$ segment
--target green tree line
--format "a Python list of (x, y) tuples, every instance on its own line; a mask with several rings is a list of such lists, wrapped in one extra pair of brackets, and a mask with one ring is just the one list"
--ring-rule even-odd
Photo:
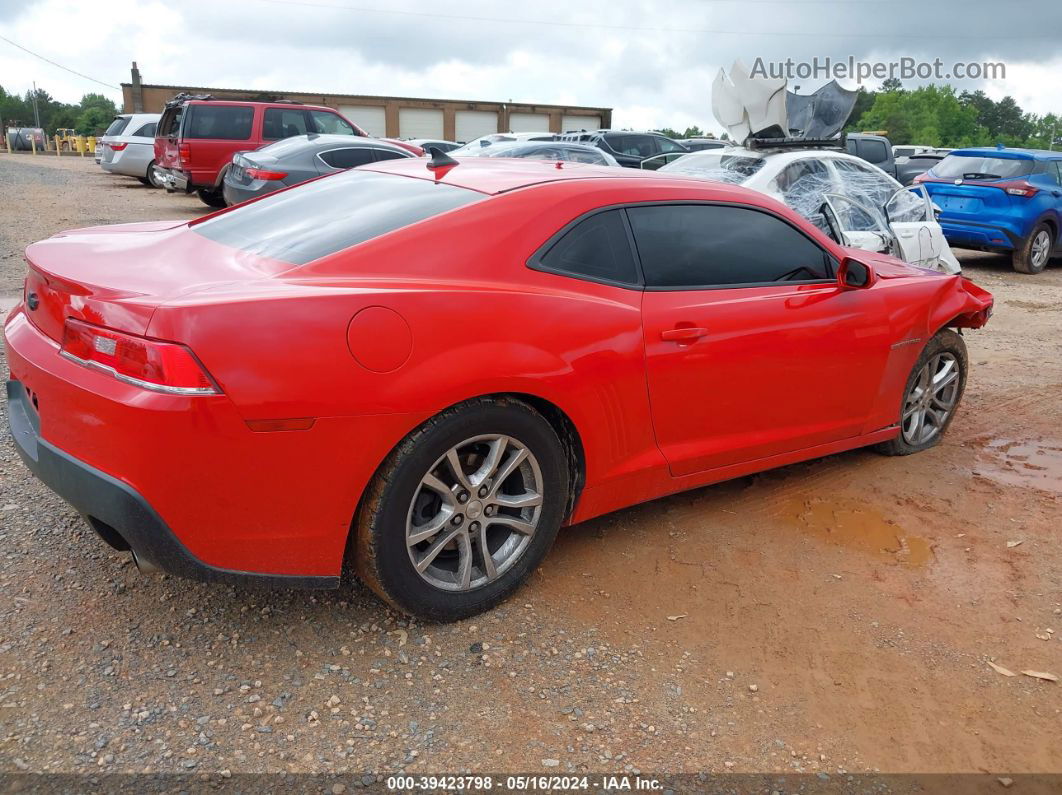
[(1001, 143), (1006, 146), (1046, 149), (1062, 144), (1062, 118), (1056, 113), (1041, 115), (1024, 112), (1012, 97), (1006, 96), (997, 101), (990, 99), (982, 90), (957, 92), (951, 85), (930, 85), (908, 90), (903, 88), (898, 80), (886, 80), (878, 92), (861, 91), (847, 129), (851, 131), (884, 130), (893, 144), (912, 144), (942, 147), (991, 146)]
[(56, 100), (44, 89), (38, 88), (35, 95), (33, 91), (28, 91), (23, 95), (9, 94), (0, 85), (0, 118), (5, 128), (17, 122), (23, 126), (35, 126), (34, 101), (35, 97), (41, 126), (50, 138), (58, 128), (71, 128), (84, 135), (101, 134), (108, 126), (117, 112), (116, 104), (104, 95), (93, 93), (85, 94), (78, 104), (63, 103)]

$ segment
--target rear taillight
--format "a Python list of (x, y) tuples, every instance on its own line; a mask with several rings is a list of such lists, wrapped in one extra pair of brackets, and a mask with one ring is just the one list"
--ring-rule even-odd
[(1003, 189), (1006, 193), (1010, 195), (1028, 198), (1035, 196), (1038, 192), (1038, 189), (1030, 185), (1024, 181), (1016, 181), (1012, 182), (999, 183), (994, 186)]
[(191, 161), (190, 150), (190, 145), (185, 143), (178, 146), (178, 158), (180, 166)]
[(115, 151), (123, 151), (128, 145), (128, 143), (117, 143), (111, 142), (106, 144), (110, 148)]
[(270, 180), (279, 180), (284, 178), (289, 175), (285, 172), (274, 171), (255, 167), (250, 167), (246, 169), (246, 173), (251, 179)]
[(120, 332), (68, 318), (65, 322), (61, 355), (81, 364), (108, 372), (121, 381), (159, 392), (184, 395), (216, 395), (220, 391), (190, 350), (181, 344), (160, 341)]

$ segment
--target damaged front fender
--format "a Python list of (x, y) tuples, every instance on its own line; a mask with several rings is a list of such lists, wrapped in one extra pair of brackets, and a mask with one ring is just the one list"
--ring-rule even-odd
[(993, 311), (994, 301), (993, 295), (965, 277), (957, 277), (954, 284), (946, 298), (939, 303), (933, 313), (931, 320), (934, 332), (946, 327), (975, 329), (983, 327), (988, 321)]

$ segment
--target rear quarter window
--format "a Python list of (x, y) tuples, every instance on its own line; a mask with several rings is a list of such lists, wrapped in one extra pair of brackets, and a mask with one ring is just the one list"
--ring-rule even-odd
[(368, 171), (349, 170), (272, 195), (268, 200), (248, 204), (191, 226), (192, 231), (216, 242), (260, 256), (301, 265), (399, 229), (486, 198), (483, 194), (444, 183)]
[(189, 118), (184, 126), (183, 137), (191, 139), (243, 140), (250, 139), (254, 116), (253, 107), (214, 105), (195, 105), (188, 109)]
[(120, 135), (132, 119), (129, 117), (115, 117), (104, 133), (104, 135), (111, 136)]

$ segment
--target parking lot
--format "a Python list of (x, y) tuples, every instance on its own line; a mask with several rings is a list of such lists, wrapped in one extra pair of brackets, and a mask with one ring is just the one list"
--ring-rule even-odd
[[(737, 771), (1044, 772), (1058, 769), (1059, 686), (1019, 672), (1062, 672), (1062, 345), (1062, 265), (1034, 277), (1015, 274), (1004, 257), (956, 251), (967, 276), (996, 295), (996, 313), (985, 330), (966, 333), (972, 369), (963, 405), (943, 444), (919, 455), (892, 459), (858, 450), (643, 504), (566, 530), (530, 583), (505, 605), (476, 619), (445, 626), (413, 623), (388, 609), (356, 581), (328, 593), (238, 590), (139, 574), (126, 555), (113, 552), (61, 500), (27, 474), (5, 432), (0, 455), (0, 762), (5, 770), (162, 772), (633, 771)], [(2, 155), (0, 164), (0, 306), (9, 307), (21, 291), (24, 246), (66, 228), (160, 218), (191, 219), (208, 211), (196, 198), (169, 194), (100, 171), (91, 158)]]

